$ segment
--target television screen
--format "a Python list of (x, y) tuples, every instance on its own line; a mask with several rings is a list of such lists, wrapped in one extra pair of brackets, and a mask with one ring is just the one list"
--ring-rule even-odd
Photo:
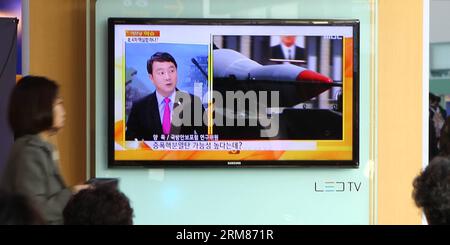
[(359, 20), (326, 20), (172, 19), (110, 18), (108, 22), (108, 108), (108, 146), (109, 166), (140, 166), (155, 167), (186, 166), (324, 166), (345, 166), (358, 167), (359, 158)]

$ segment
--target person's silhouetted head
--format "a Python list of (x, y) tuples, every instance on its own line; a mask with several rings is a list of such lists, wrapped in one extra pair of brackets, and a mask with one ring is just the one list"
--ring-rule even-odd
[(450, 160), (445, 157), (435, 157), (420, 175), (416, 177), (413, 183), (414, 188), (413, 197), (417, 206), (423, 209), (428, 222), (431, 225), (450, 225)]
[(0, 225), (39, 225), (44, 224), (44, 220), (35, 208), (34, 208), (26, 197), (22, 195), (13, 193), (9, 193), (4, 191), (0, 191)]
[(103, 187), (95, 187), (97, 188), (86, 189), (81, 191), (72, 197), (63, 211), (64, 223), (66, 225), (133, 225), (133, 210), (130, 205), (129, 199), (121, 192), (115, 188)]
[(431, 107), (435, 108), (439, 105), (440, 99), (440, 97), (432, 93), (429, 93), (429, 103)]
[(37, 134), (47, 130), (52, 130), (56, 131), (62, 127), (64, 123), (64, 117), (65, 113), (63, 108), (61, 99), (58, 97), (59, 87), (55, 82), (47, 78), (38, 76), (25, 76), (18, 81), (11, 94), (9, 105), (9, 122), (16, 139), (27, 134)]

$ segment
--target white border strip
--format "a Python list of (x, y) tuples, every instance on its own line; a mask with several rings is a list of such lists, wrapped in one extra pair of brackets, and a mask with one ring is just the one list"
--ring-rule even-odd
[[(422, 126), (423, 124), (422, 133), (422, 166), (424, 170), (428, 164), (428, 158), (429, 152), (428, 145), (429, 129), (428, 116), (429, 98), (428, 100), (429, 88), (429, 48), (430, 42), (429, 38), (430, 28), (430, 0), (423, 0), (423, 57), (422, 64), (423, 62), (422, 79), (422, 92), (423, 90), (422, 101), (423, 106), (422, 111), (423, 111)], [(426, 217), (422, 212), (422, 224), (427, 224)]]
[(371, 195), (369, 198), (372, 203), (370, 204), (371, 208), (371, 212), (370, 225), (378, 225), (378, 0), (373, 0), (372, 5), (373, 10), (371, 18), (372, 20), (372, 31), (371, 49), (372, 55), (371, 62), (373, 62), (371, 65), (371, 69), (373, 69), (371, 76), (372, 82), (371, 88), (371, 92), (372, 116), (371, 128), (372, 134), (372, 156), (370, 156), (371, 160), (371, 171), (372, 171), (370, 175), (372, 188), (371, 189)]

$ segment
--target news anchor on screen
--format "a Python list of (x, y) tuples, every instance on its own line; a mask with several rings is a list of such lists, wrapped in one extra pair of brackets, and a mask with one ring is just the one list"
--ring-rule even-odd
[[(147, 69), (150, 79), (156, 88), (154, 92), (133, 103), (129, 117), (126, 126), (126, 140), (155, 140), (161, 135), (182, 135), (207, 134), (207, 128), (203, 122), (204, 109), (200, 99), (196, 96), (181, 91), (176, 88), (177, 84), (177, 64), (172, 55), (166, 52), (155, 52), (147, 62)], [(174, 123), (177, 118), (184, 118), (182, 123)]]
[[(274, 60), (279, 61), (276, 63), (286, 63), (284, 64), (291, 63), (295, 64), (298, 63), (304, 63), (306, 58), (305, 49), (300, 47), (296, 45), (296, 36), (281, 36), (280, 38), (281, 42), (278, 45), (271, 47), (271, 59)], [(281, 61), (285, 60), (285, 62)]]

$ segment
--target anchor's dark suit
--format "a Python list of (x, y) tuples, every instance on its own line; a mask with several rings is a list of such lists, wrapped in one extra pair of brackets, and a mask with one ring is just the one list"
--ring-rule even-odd
[[(163, 134), (156, 92), (153, 93), (141, 99), (133, 104), (126, 126), (126, 140), (154, 140), (153, 135), (159, 135)], [(196, 96), (177, 90), (174, 105), (173, 113), (177, 107), (182, 106), (180, 115), (180, 118), (183, 118), (183, 112), (190, 112), (191, 115), (190, 120), (190, 125), (174, 126), (172, 118), (172, 124), (170, 134), (188, 135), (197, 134), (207, 134), (207, 126), (203, 124), (203, 117), (201, 126), (195, 126), (194, 121), (194, 109), (200, 110), (201, 106), (202, 117), (205, 111), (199, 98)]]

